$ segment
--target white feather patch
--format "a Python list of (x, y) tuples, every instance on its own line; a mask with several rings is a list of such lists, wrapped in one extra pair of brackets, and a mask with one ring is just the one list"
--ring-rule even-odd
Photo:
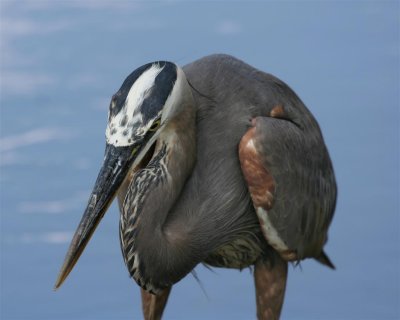
[(261, 228), (265, 237), (266, 237), (268, 242), (273, 248), (279, 252), (285, 251), (289, 249), (288, 248), (287, 246), (281, 238), (278, 233), (278, 232), (272, 224), (272, 223), (268, 216), (268, 212), (261, 207), (257, 207), (256, 209), (257, 215), (260, 220)]
[[(106, 142), (117, 147), (127, 146), (132, 144), (131, 138), (133, 134), (133, 124), (137, 122), (142, 122), (142, 116), (139, 111), (139, 107), (150, 93), (154, 85), (155, 80), (157, 76), (164, 68), (157, 64), (153, 64), (150, 68), (143, 73), (133, 84), (128, 94), (123, 107), (118, 114), (111, 118), (106, 129)], [(147, 125), (151, 126), (151, 123)]]
[(154, 85), (155, 80), (158, 74), (162, 71), (163, 67), (157, 64), (153, 64), (150, 68), (143, 73), (134, 83), (131, 88), (127, 96), (125, 106), (127, 109), (128, 114), (134, 114), (137, 108), (141, 105), (144, 100), (149, 94), (151, 91), (151, 89)]

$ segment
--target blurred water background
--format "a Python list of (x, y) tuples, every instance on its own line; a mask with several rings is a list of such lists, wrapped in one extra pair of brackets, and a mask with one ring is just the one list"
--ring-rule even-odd
[[(72, 234), (79, 221), (102, 160), (107, 109), (110, 98), (131, 71), (145, 63), (159, 59), (170, 60), (183, 65), (210, 53), (229, 53), (284, 80), (295, 90), (318, 119), (335, 166), (339, 189), (338, 204), (326, 250), (338, 268), (333, 272), (313, 261), (304, 261), (299, 268), (291, 268), (282, 319), (399, 319), (400, 256), (399, 219), (399, 1), (182, 2), (178, 1), (148, 2), (106, 1), (1, 1), (1, 143), (1, 319), (141, 319), (139, 289), (129, 277), (120, 254), (118, 234), (118, 212), (115, 204), (109, 210), (76, 267), (62, 288), (55, 293), (52, 288)], [(174, 287), (165, 314), (165, 319), (255, 319), (255, 301), (252, 276), (249, 270), (237, 271), (197, 267), (206, 295), (190, 274)]]

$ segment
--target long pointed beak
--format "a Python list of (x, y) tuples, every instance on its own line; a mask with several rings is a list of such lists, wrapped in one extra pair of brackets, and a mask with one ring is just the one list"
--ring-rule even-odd
[(130, 147), (117, 147), (107, 144), (106, 148), (104, 161), (99, 173), (85, 211), (72, 240), (61, 269), (55, 284), (55, 289), (59, 288), (67, 277), (75, 265), (103, 216), (112, 202), (117, 192), (128, 172), (132, 161), (132, 150), (137, 150)]

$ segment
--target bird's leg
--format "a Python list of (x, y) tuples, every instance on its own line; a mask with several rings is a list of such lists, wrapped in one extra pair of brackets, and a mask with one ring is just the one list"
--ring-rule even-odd
[(268, 260), (261, 258), (255, 263), (254, 277), (255, 283), (256, 293), (257, 315), (258, 319), (269, 320), (274, 319), (279, 319), (284, 299), (285, 290), (286, 286), (287, 272), (288, 267), (286, 262), (274, 251), (272, 258)]
[(142, 306), (143, 314), (145, 320), (157, 320), (161, 319), (164, 310), (170, 293), (172, 287), (168, 287), (160, 293), (156, 295), (152, 294), (148, 292), (141, 288)]

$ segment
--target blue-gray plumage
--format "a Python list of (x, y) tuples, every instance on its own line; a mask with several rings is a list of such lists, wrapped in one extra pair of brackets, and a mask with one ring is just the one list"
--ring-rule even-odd
[(227, 55), (212, 55), (191, 63), (182, 69), (169, 62), (154, 62), (135, 70), (125, 81), (111, 101), (106, 135), (107, 143), (105, 160), (82, 220), (75, 235), (56, 284), (60, 286), (75, 264), (94, 230), (117, 193), (121, 212), (120, 227), (121, 248), (129, 273), (142, 288), (143, 310), (146, 318), (160, 318), (165, 306), (170, 288), (201, 262), (212, 266), (243, 269), (254, 264), (258, 318), (277, 319), (282, 306), (287, 274), (287, 262), (313, 257), (324, 264), (333, 267), (323, 250), (336, 202), (336, 185), (331, 162), (316, 120), (295, 93), (280, 80)]

